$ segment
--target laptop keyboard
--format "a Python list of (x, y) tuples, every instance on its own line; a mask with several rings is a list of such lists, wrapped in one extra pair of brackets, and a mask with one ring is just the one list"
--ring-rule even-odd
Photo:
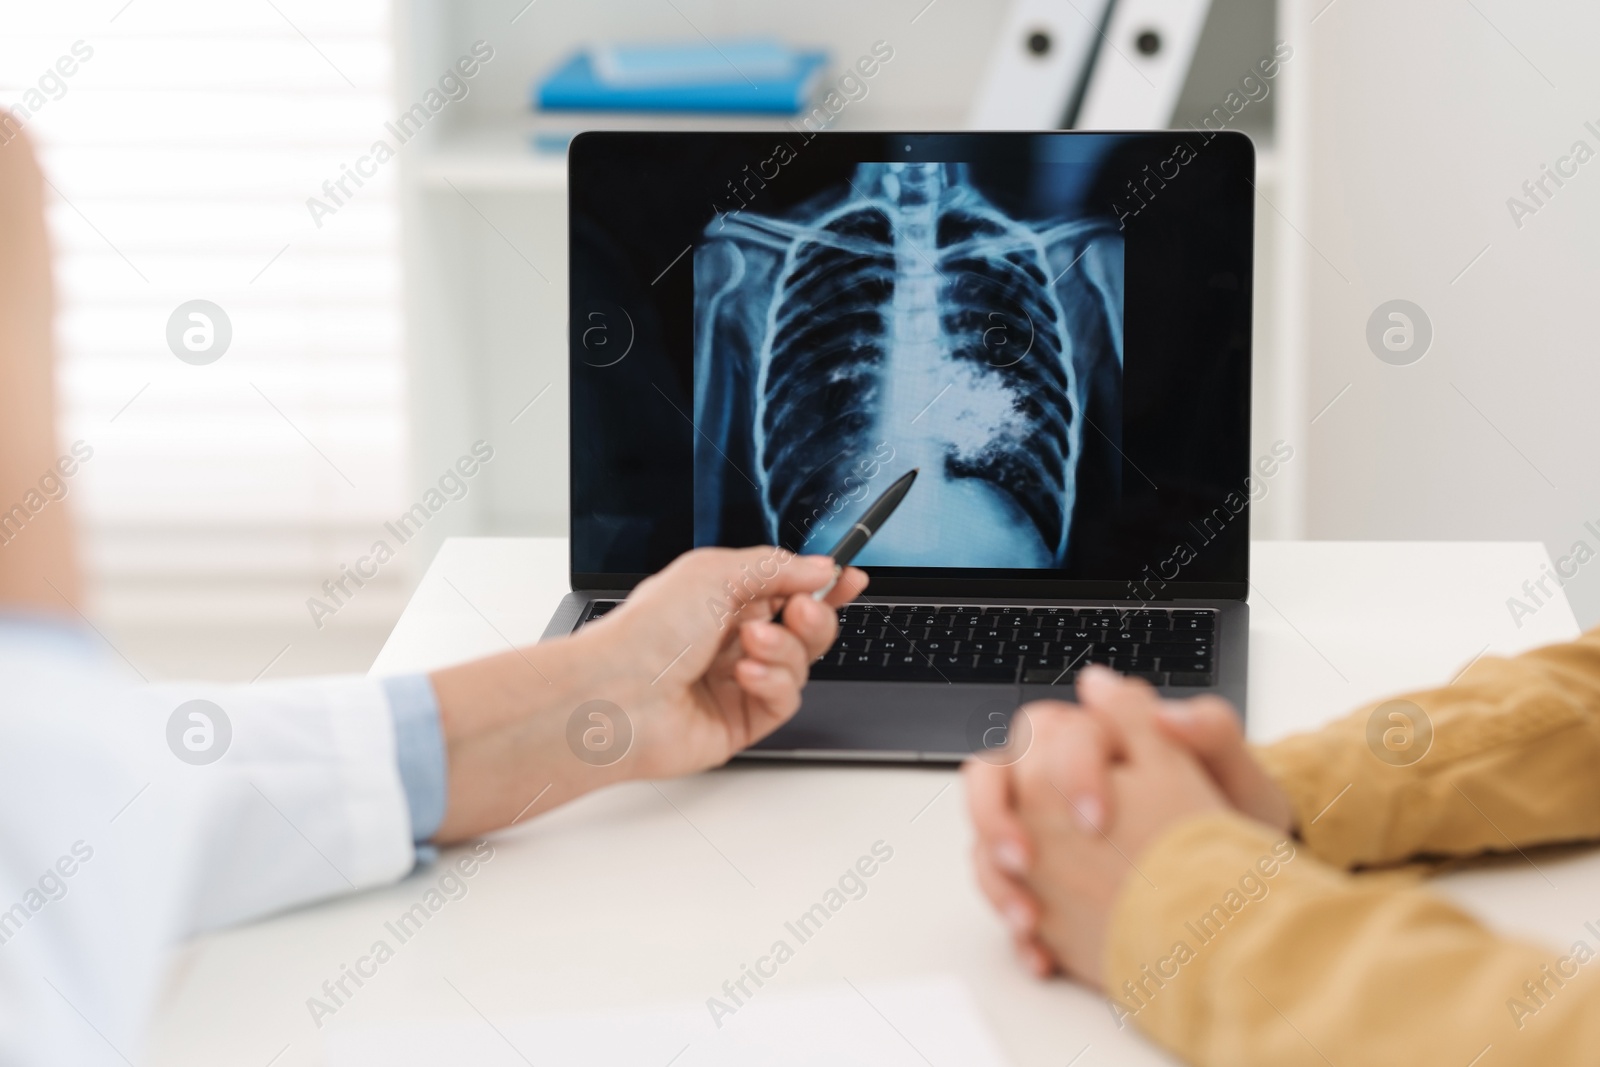
[[(840, 634), (832, 647), (811, 666), (811, 679), (1048, 685), (1071, 685), (1084, 664), (1100, 664), (1158, 685), (1199, 688), (1214, 686), (1217, 610), (1147, 608), (1123, 611), (1101, 607), (1057, 607), (875, 604), (856, 602), (839, 609)], [(589, 622), (617, 606), (617, 601), (594, 601), (583, 621)]]

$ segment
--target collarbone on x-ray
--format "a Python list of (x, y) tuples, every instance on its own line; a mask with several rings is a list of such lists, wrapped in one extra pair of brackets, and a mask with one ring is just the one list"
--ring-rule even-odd
[[(1121, 394), (1122, 238), (1105, 219), (1029, 223), (1009, 217), (973, 186), (962, 163), (862, 163), (852, 177), (780, 217), (746, 211), (712, 220), (695, 258), (696, 421), (705, 433), (696, 455), (697, 543), (720, 541), (728, 494), (752, 497), (771, 541), (805, 549), (824, 524), (841, 530), (874, 492), (862, 489), (863, 459), (891, 449), (881, 485), (914, 466), (923, 471), (915, 491), (860, 559), (881, 565), (969, 567), (1060, 567), (1068, 555), (1088, 392), (1095, 381)], [(735, 454), (747, 458), (754, 469), (729, 471)]]

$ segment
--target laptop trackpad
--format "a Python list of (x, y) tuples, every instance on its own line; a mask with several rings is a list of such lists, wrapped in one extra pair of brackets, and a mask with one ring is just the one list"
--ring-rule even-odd
[(1011, 714), (1019, 704), (1020, 688), (1010, 684), (962, 684), (817, 680), (806, 685), (801, 709), (789, 723), (752, 749), (754, 755), (779, 755), (786, 752), (815, 757), (953, 762), (978, 749), (1003, 747), (1009, 738)]

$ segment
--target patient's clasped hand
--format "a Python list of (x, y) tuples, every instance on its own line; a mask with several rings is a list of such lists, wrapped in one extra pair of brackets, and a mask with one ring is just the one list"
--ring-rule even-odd
[[(1050, 701), (1026, 706), (1033, 742), (1004, 758), (969, 762), (965, 778), (976, 831), (974, 859), (980, 886), (1006, 921), (1025, 964), (1042, 977), (1061, 971), (1103, 992), (1117, 1026), (1135, 1025), (1188, 1062), (1219, 1067), (1360, 1064), (1591, 1063), (1600, 1045), (1600, 969), (1584, 967), (1600, 950), (1599, 924), (1573, 925), (1574, 943), (1557, 949), (1501, 937), (1410, 879), (1370, 870), (1419, 858), (1521, 852), (1540, 844), (1600, 839), (1600, 630), (1509, 659), (1484, 656), (1446, 687), (1407, 695), (1408, 703), (1433, 726), (1432, 746), (1413, 762), (1382, 758), (1368, 743), (1369, 706), (1320, 730), (1256, 749), (1245, 744), (1234, 711), (1217, 698), (1165, 702), (1150, 686), (1095, 668), (1082, 672), (1076, 705)], [(1581, 898), (1544, 901), (1584, 911)]]

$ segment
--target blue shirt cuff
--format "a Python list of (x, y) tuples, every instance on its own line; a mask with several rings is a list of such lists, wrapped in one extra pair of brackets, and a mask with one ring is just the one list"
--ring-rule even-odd
[(424, 673), (387, 678), (382, 681), (390, 706), (395, 730), (398, 769), (409, 809), (413, 840), (418, 846), (419, 860), (429, 862), (437, 852), (428, 843), (441, 825), (445, 814), (447, 790), (447, 765), (438, 704), (429, 678)]
[(19, 650), (24, 646), (86, 658), (95, 657), (103, 651), (90, 636), (86, 628), (57, 616), (8, 609), (0, 611), (0, 645)]

